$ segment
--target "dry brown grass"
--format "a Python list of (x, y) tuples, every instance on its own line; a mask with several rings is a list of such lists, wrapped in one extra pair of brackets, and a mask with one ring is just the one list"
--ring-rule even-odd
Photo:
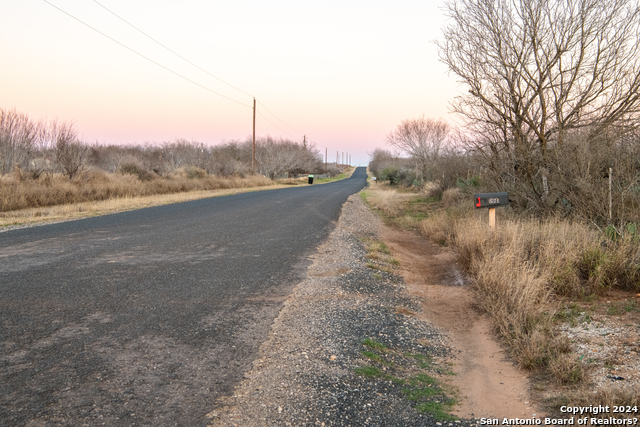
[(470, 276), (480, 307), (491, 317), (496, 333), (509, 348), (513, 357), (523, 368), (547, 370), (560, 384), (576, 384), (587, 378), (583, 361), (571, 352), (571, 346), (566, 336), (559, 333), (555, 316), (560, 304), (568, 298), (580, 300), (591, 296), (604, 295), (615, 289), (640, 291), (639, 269), (640, 249), (636, 236), (628, 234), (623, 238), (612, 239), (600, 230), (587, 224), (554, 219), (543, 221), (516, 217), (506, 209), (498, 210), (497, 229), (493, 235), (489, 230), (486, 210), (475, 210), (467, 200), (461, 200), (454, 194), (444, 194), (442, 206), (447, 199), (449, 205), (421, 223), (421, 232), (436, 241), (454, 248), (458, 254), (460, 263)]
[(100, 171), (86, 171), (71, 180), (60, 175), (48, 176), (35, 180), (24, 179), (20, 180), (7, 176), (0, 178), (0, 213), (29, 208), (39, 208), (59, 205), (108, 200), (116, 198), (127, 198), (195, 191), (220, 190), (225, 189), (270, 186), (274, 185), (274, 181), (258, 176), (242, 178), (238, 177), (219, 178), (201, 173), (194, 168), (180, 170), (166, 177), (157, 177), (143, 181), (131, 174), (110, 174)]
[[(560, 398), (558, 402), (553, 403), (553, 406), (559, 407), (564, 405), (574, 407), (588, 407), (591, 405), (595, 407), (599, 405), (603, 407), (608, 406), (610, 411), (604, 411), (595, 415), (589, 414), (589, 418), (603, 419), (607, 420), (611, 417), (616, 418), (625, 418), (633, 420), (633, 418), (639, 418), (637, 412), (614, 412), (613, 408), (622, 406), (627, 407), (633, 410), (634, 407), (640, 407), (640, 390), (633, 387), (623, 387), (611, 385), (589, 393), (585, 393), (578, 391), (570, 392)], [(595, 425), (591, 423), (588, 425)]]
[(417, 229), (423, 219), (427, 218), (433, 209), (429, 207), (428, 201), (434, 201), (436, 199), (427, 194), (421, 194), (417, 197), (416, 193), (410, 189), (404, 189), (392, 186), (387, 183), (374, 184), (366, 192), (366, 197), (374, 208), (377, 209), (387, 223), (399, 226), (406, 229)]
[(102, 201), (84, 202), (53, 206), (42, 208), (30, 208), (6, 212), (0, 212), (0, 228), (12, 225), (51, 222), (89, 217), (144, 208), (205, 198), (222, 196), (246, 192), (283, 188), (283, 184), (266, 187), (251, 187), (214, 190), (196, 191), (137, 197), (116, 198)]
[(0, 178), (0, 202), (2, 206), (21, 207), (17, 209), (0, 211), (0, 227), (18, 224), (48, 222), (80, 218), (186, 201), (251, 191), (286, 187), (263, 177), (246, 177), (218, 178), (209, 176), (202, 178), (189, 178), (190, 171), (182, 170), (166, 178), (156, 178), (150, 181), (141, 181), (133, 175), (109, 174), (101, 172), (89, 172), (72, 181), (61, 176), (50, 178), (42, 178), (38, 181), (24, 180), (18, 183), (11, 177)]
[(486, 210), (477, 210), (464, 201), (432, 214), (429, 219), (421, 223), (422, 233), (436, 241), (456, 248), (463, 266), (473, 273), (483, 270), (485, 258), (491, 257), (493, 264), (507, 267), (511, 262), (514, 266), (524, 266), (529, 270), (535, 271), (535, 277), (539, 278), (554, 294), (564, 296), (584, 296), (592, 294), (603, 294), (612, 289), (617, 288), (632, 291), (640, 291), (639, 273), (640, 249), (637, 236), (628, 234), (623, 238), (611, 239), (601, 231), (583, 223), (552, 219), (543, 221), (513, 217), (507, 212), (501, 212), (498, 208), (497, 233), (490, 235)]
[[(20, 174), (10, 176), (0, 177), (0, 227), (29, 223), (39, 223), (81, 218), (172, 203), (258, 190), (284, 188), (293, 185), (307, 185), (307, 178), (284, 180), (273, 180), (260, 176), (238, 177), (218, 177), (206, 175), (205, 170), (187, 166), (161, 178), (147, 172), (141, 177), (132, 173), (123, 173), (110, 174), (100, 171), (87, 171), (72, 181), (60, 175), (32, 180)], [(343, 177), (349, 177), (355, 168), (352, 168)]]
[[(445, 191), (440, 202), (433, 202), (428, 217), (420, 222), (420, 231), (435, 242), (455, 248), (460, 263), (470, 278), (480, 308), (490, 316), (497, 334), (510, 350), (513, 357), (522, 366), (529, 369), (542, 368), (553, 375), (560, 384), (580, 383), (584, 376), (583, 362), (571, 353), (570, 342), (557, 331), (556, 310), (564, 298), (584, 298), (590, 295), (602, 295), (616, 288), (640, 292), (640, 247), (636, 237), (630, 235), (613, 241), (599, 230), (584, 223), (559, 220), (542, 221), (517, 217), (504, 208), (498, 210), (497, 231), (492, 234), (489, 229), (487, 211), (474, 209), (469, 197), (455, 189)], [(379, 186), (367, 191), (367, 200), (387, 216), (403, 217), (412, 197), (416, 200), (425, 200), (425, 194), (398, 194), (394, 189)]]

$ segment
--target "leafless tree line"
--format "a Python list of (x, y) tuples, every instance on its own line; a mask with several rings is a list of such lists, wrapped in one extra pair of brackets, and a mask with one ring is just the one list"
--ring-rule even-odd
[(443, 30), (443, 37), (437, 43), (441, 60), (469, 91), (453, 99), (452, 110), (464, 120), (464, 142), (478, 157), (493, 185), (509, 191), (521, 209), (536, 211), (553, 210), (571, 210), (582, 204), (594, 211), (604, 201), (601, 197), (609, 177), (609, 168), (613, 169), (620, 186), (637, 189), (640, 177), (638, 128), (640, 108), (640, 6), (638, 0), (614, 0), (608, 3), (597, 0), (449, 0), (445, 7), (450, 19)]
[[(208, 146), (202, 143), (183, 139), (157, 144), (124, 145), (89, 143), (82, 141), (72, 123), (56, 121), (33, 121), (25, 114), (12, 110), (0, 109), (0, 175), (14, 173), (17, 167), (19, 176), (37, 179), (43, 174), (62, 173), (72, 179), (85, 168), (96, 168), (112, 173), (118, 172), (133, 173), (142, 179), (150, 179), (156, 176), (161, 176), (180, 168), (195, 167), (214, 175), (223, 176), (237, 175), (244, 176), (252, 173), (252, 139), (230, 141), (214, 146)], [(314, 145), (268, 137), (256, 139), (256, 172), (271, 178), (286, 177), (297, 174), (316, 173), (324, 170), (321, 154)]]
[(17, 169), (28, 171), (29, 176), (37, 178), (43, 173), (48, 172), (52, 173), (57, 170), (72, 178), (80, 171), (85, 164), (89, 154), (89, 148), (81, 142), (72, 124), (60, 122), (56, 120), (48, 122), (34, 122), (25, 114), (12, 110), (0, 109), (0, 174), (6, 174)]
[[(453, 135), (454, 131), (448, 123), (441, 119), (434, 119), (422, 117), (404, 120), (386, 136), (386, 142), (391, 146), (410, 158), (410, 162), (403, 162), (405, 168), (412, 168), (415, 181), (422, 183), (425, 180), (433, 181), (439, 179), (443, 172), (441, 165), (442, 158), (447, 157), (455, 147)], [(382, 158), (389, 158), (386, 153)]]
[[(446, 159), (457, 152), (467, 165), (467, 175), (470, 171), (481, 177), (488, 190), (509, 192), (515, 208), (538, 214), (552, 213), (577, 214), (602, 222), (615, 219), (616, 213), (609, 211), (609, 178), (612, 183), (613, 211), (618, 210), (619, 221), (640, 209), (640, 6), (639, 0), (615, 0), (608, 2), (597, 0), (448, 0), (445, 7), (449, 18), (437, 43), (440, 59), (467, 90), (451, 102), (451, 110), (463, 121), (459, 129), (451, 129), (425, 118), (404, 121), (386, 138), (389, 144), (421, 165), (423, 172), (447, 173)], [(454, 141), (465, 150), (443, 151)]]

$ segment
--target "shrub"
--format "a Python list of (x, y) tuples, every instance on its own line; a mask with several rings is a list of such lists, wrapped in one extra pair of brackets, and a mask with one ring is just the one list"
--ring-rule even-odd
[(201, 179), (206, 177), (206, 171), (200, 168), (192, 166), (189, 166), (185, 168), (184, 169), (186, 176), (190, 179)]
[(401, 168), (394, 166), (387, 166), (381, 171), (380, 176), (381, 181), (389, 181), (391, 185), (395, 186), (397, 185), (412, 186), (416, 180), (416, 175), (414, 171), (405, 168)]
[(584, 375), (584, 371), (582, 363), (576, 355), (562, 354), (552, 360), (549, 366), (551, 372), (558, 381), (565, 384), (574, 384), (581, 381)]
[(154, 178), (156, 176), (149, 171), (134, 163), (124, 163), (118, 168), (118, 172), (122, 174), (127, 174), (136, 176), (141, 181), (148, 181)]
[(336, 167), (331, 167), (333, 168), (329, 168), (326, 173), (328, 177), (334, 177), (340, 175), (342, 172), (342, 170)]
[(491, 317), (497, 333), (511, 349), (513, 355), (523, 367), (531, 369), (548, 366), (561, 383), (579, 382), (583, 376), (582, 365), (569, 355), (564, 356), (569, 350), (568, 344), (555, 333), (552, 326), (555, 303), (554, 295), (581, 297), (595, 293), (602, 293), (614, 287), (640, 292), (640, 248), (631, 231), (613, 241), (603, 232), (590, 228), (587, 224), (557, 220), (541, 221), (533, 219), (507, 219), (506, 211), (498, 220), (498, 230), (490, 234), (484, 212), (475, 213), (470, 203), (454, 204), (460, 193), (448, 190), (443, 194), (443, 208), (446, 200), (448, 207), (432, 215), (421, 223), (421, 231), (436, 242), (453, 246), (458, 254), (459, 264), (470, 274), (478, 299), (478, 306)]

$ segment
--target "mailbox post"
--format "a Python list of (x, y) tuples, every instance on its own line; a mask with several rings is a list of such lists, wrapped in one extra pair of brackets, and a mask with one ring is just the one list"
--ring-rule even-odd
[(474, 200), (476, 208), (489, 208), (489, 220), (491, 231), (494, 232), (495, 230), (495, 208), (501, 206), (508, 206), (509, 202), (508, 193), (504, 192), (500, 193), (486, 193), (474, 194)]

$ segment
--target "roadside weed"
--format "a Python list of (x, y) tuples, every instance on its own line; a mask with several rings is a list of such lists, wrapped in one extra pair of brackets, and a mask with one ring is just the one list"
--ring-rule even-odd
[(369, 378), (378, 377), (382, 375), (382, 371), (379, 368), (371, 366), (367, 366), (363, 367), (355, 368), (355, 373)]
[(364, 345), (373, 349), (384, 351), (388, 350), (387, 349), (387, 346), (382, 343), (377, 342), (370, 338), (365, 338), (363, 341), (363, 345)]
[[(450, 371), (445, 372), (439, 367), (434, 370), (431, 357), (420, 353), (400, 352), (382, 343), (376, 341), (371, 338), (366, 338), (361, 342), (365, 349), (360, 352), (371, 365), (355, 368), (355, 374), (371, 379), (377, 378), (405, 387), (397, 389), (400, 394), (415, 405), (415, 410), (421, 413), (430, 414), (434, 419), (442, 421), (452, 421), (457, 418), (447, 413), (455, 403), (455, 399), (451, 398), (439, 383), (438, 379), (429, 374), (432, 370), (438, 374), (450, 374)], [(394, 362), (387, 360), (391, 358)]]

